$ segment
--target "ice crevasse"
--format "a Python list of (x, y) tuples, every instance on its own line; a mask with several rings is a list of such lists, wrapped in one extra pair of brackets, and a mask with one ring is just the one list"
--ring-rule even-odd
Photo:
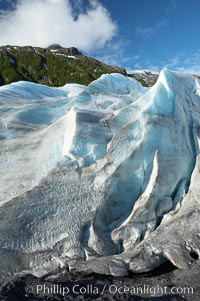
[(40, 276), (61, 267), (67, 267), (71, 270), (124, 276), (130, 271), (139, 273), (151, 270), (168, 260), (179, 268), (186, 268), (195, 262), (193, 254), (200, 255), (199, 224), (200, 176), (199, 148), (200, 130), (200, 81), (193, 76), (171, 71), (165, 68), (161, 72), (155, 85), (148, 89), (143, 87), (136, 81), (119, 74), (104, 75), (87, 86), (68, 84), (60, 88), (53, 88), (26, 82), (20, 82), (0, 87), (0, 252), (0, 265), (1, 277), (13, 274), (30, 273)]

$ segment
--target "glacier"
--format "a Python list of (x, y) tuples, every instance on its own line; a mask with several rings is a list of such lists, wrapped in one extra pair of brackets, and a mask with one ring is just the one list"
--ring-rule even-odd
[(169, 260), (178, 268), (186, 268), (196, 263), (193, 254), (200, 255), (200, 225), (199, 221), (200, 177), (200, 80), (190, 75), (170, 71), (164, 67), (156, 83), (152, 88), (145, 88), (137, 81), (119, 74), (105, 74), (89, 85), (67, 84), (63, 87), (54, 88), (27, 82), (19, 82), (0, 87), (0, 257), (0, 277), (30, 273), (39, 277), (63, 267), (76, 272), (105, 274), (117, 276), (126, 276), (130, 272), (139, 273), (152, 270)]

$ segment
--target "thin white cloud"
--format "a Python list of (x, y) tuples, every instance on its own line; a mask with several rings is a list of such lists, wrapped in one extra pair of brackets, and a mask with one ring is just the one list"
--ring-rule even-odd
[(135, 54), (128, 51), (129, 49), (133, 44), (131, 40), (126, 39), (126, 40), (117, 36), (110, 42), (108, 42), (104, 48), (97, 51), (93, 52), (90, 53), (90, 55), (103, 62), (107, 64), (124, 68), (128, 68), (129, 65), (134, 61), (135, 61), (139, 60), (140, 56), (140, 54)]
[(153, 61), (149, 60), (143, 61), (142, 66), (136, 66), (135, 64), (135, 67), (141, 67), (136, 69), (146, 69), (158, 71), (165, 67), (170, 68), (171, 70), (183, 72), (193, 74), (199, 74), (200, 76), (200, 52), (196, 52), (189, 55), (191, 56), (187, 56), (184, 54), (180, 54), (168, 59), (168, 60), (159, 62), (159, 66), (157, 61)]
[(179, 65), (177, 69), (179, 71), (185, 72), (193, 74), (199, 74), (200, 76), (200, 52), (196, 52), (187, 57), (183, 58), (182, 60), (182, 64)]
[(90, 0), (90, 6), (86, 8), (84, 12), (80, 12), (76, 18), (69, 0), (36, 0), (32, 1), (28, 0), (18, 0), (15, 10), (4, 12), (0, 17), (0, 45), (26, 45), (48, 47), (50, 44), (57, 43), (65, 47), (69, 47), (73, 46), (86, 51), (103, 47), (106, 42), (112, 39), (116, 32), (117, 26), (115, 22), (111, 18), (109, 13), (99, 2)]
[(199, 65), (190, 67), (191, 68), (187, 67), (189, 68), (184, 67), (180, 67), (175, 70), (186, 73), (200, 75), (200, 63)]
[(180, 0), (171, 0), (168, 6), (167, 7), (166, 12), (167, 10), (167, 14), (168, 13), (174, 10), (178, 7), (179, 1)]
[(176, 66), (180, 64), (180, 60), (179, 56), (177, 56), (172, 58), (164, 65), (169, 68), (178, 67)]
[(148, 38), (153, 34), (154, 29), (151, 27), (142, 27), (138, 26), (136, 30), (136, 35), (139, 36), (143, 37)]
[(164, 19), (160, 21), (155, 24), (154, 26), (150, 27), (144, 27), (138, 26), (136, 30), (136, 35), (143, 38), (147, 39), (151, 37), (153, 35), (159, 30), (164, 27), (168, 26), (169, 24), (169, 20), (165, 19)]

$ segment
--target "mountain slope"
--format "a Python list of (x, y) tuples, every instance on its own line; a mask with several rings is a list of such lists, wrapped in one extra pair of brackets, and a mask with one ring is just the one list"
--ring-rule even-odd
[(108, 73), (120, 73), (125, 75), (126, 73), (125, 69), (117, 67), (113, 67), (105, 64), (93, 58), (85, 56), (75, 48), (63, 48), (58, 45), (53, 45), (48, 48), (31, 47), (29, 46), (25, 47), (5, 46), (0, 47), (0, 85), (8, 84), (14, 82), (22, 80), (43, 84), (54, 87), (62, 86), (67, 83), (77, 83), (86, 85), (98, 78), (103, 74)]

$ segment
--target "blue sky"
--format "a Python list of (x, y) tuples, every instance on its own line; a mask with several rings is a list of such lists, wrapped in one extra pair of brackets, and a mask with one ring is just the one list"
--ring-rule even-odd
[[(121, 1), (109, 0), (100, 0), (110, 12), (113, 19), (117, 21), (118, 27), (118, 34), (115, 40), (115, 44), (119, 43), (119, 58), (121, 65), (125, 66), (130, 69), (155, 69), (159, 70), (165, 66), (172, 69), (187, 70), (192, 70), (200, 73), (200, 19), (199, 15), (200, 9), (200, 1), (196, 0), (170, 0), (166, 1), (156, 0), (125, 0)], [(118, 59), (115, 54), (116, 60), (116, 64)]]
[[(200, 8), (200, 0), (170, 0), (166, 1), (158, 0), (93, 0), (21, 0), (15, 7), (16, 1), (0, 0), (0, 37), (0, 44), (13, 44), (27, 44), (35, 46), (41, 42), (41, 47), (51, 42), (63, 44), (63, 46), (78, 46), (87, 55), (94, 56), (107, 63), (122, 66), (130, 70), (139, 69), (148, 69), (160, 71), (165, 65), (170, 69), (200, 73), (200, 20), (199, 16)], [(33, 28), (20, 19), (22, 13), (30, 15), (29, 20), (33, 17)], [(59, 8), (55, 14), (55, 23), (49, 32), (46, 30), (42, 36), (41, 28), (51, 27), (54, 16), (52, 10), (54, 11), (52, 4)], [(44, 12), (43, 8), (39, 9), (40, 13), (34, 12), (33, 4), (36, 3), (40, 5), (45, 3)], [(63, 31), (63, 24), (65, 23), (64, 4), (67, 9), (65, 13), (68, 17), (65, 31)], [(41, 31), (40, 35), (41, 41), (38, 39), (38, 35), (33, 39), (35, 29)], [(44, 13), (49, 10), (49, 18), (45, 19)], [(59, 20), (64, 20), (60, 26), (59, 30)], [(13, 27), (9, 28), (8, 24), (12, 23)], [(14, 18), (10, 12), (15, 13)], [(53, 33), (55, 26), (57, 31)], [(43, 23), (39, 23), (41, 18)], [(36, 27), (38, 22), (40, 26)], [(9, 39), (5, 38), (6, 35)]]

